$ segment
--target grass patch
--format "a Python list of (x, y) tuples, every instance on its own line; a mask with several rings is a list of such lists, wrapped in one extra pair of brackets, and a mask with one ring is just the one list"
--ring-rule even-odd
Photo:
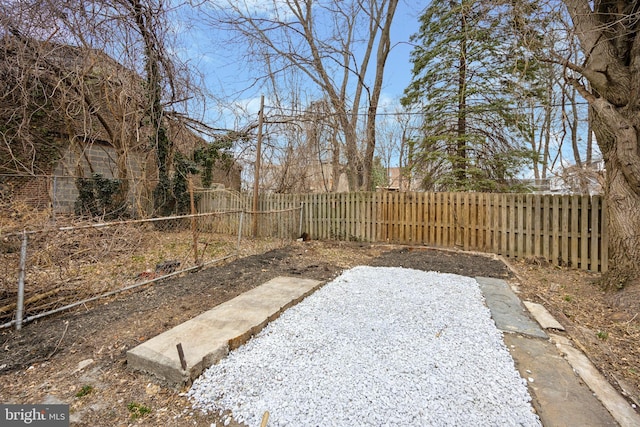
[(134, 402), (132, 402), (127, 405), (128, 410), (131, 414), (130, 419), (135, 420), (148, 414), (152, 411), (151, 410), (150, 408), (144, 405)]
[(85, 385), (76, 393), (75, 397), (80, 398), (86, 396), (92, 392), (94, 391), (93, 386), (89, 385)]

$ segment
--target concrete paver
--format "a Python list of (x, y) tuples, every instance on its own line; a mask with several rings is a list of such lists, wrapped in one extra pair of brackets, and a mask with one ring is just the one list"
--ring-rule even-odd
[[(547, 329), (565, 330), (562, 326), (544, 307), (537, 304), (524, 302), (531, 312), (524, 309), (520, 300), (505, 280), (476, 277), (497, 327), (504, 332), (504, 341), (511, 353), (522, 377), (527, 380), (533, 398), (533, 405), (545, 427), (602, 426), (640, 426), (640, 416), (631, 407), (606, 381), (586, 357), (579, 351), (572, 347), (569, 340), (559, 335), (552, 334), (550, 339), (540, 327)], [(533, 315), (538, 324), (530, 318), (529, 314)]]
[(629, 404), (591, 363), (584, 354), (572, 346), (569, 340), (562, 336), (556, 335), (552, 335), (551, 340), (566, 358), (573, 368), (580, 376), (602, 403), (610, 412), (622, 427), (635, 427), (640, 426), (640, 417)]
[(524, 305), (531, 314), (535, 320), (539, 323), (542, 328), (547, 329), (555, 329), (560, 331), (564, 331), (565, 329), (548, 311), (545, 307), (540, 304), (535, 303), (528, 301), (523, 301)]
[[(187, 384), (199, 376), (205, 369), (221, 360), (231, 350), (240, 346), (288, 308), (295, 304), (311, 293), (321, 285), (319, 281), (301, 278), (277, 277), (266, 283), (251, 290), (161, 334), (143, 343), (127, 352), (127, 363), (130, 368), (147, 372), (172, 385), (180, 385)], [(187, 369), (182, 369), (177, 347), (178, 343), (182, 345)]]
[(504, 332), (515, 332), (546, 339), (548, 337), (538, 324), (531, 319), (519, 299), (504, 280), (492, 278), (480, 277), (476, 277), (476, 280), (479, 284), (487, 305), (490, 310), (497, 327)]
[(516, 367), (522, 377), (526, 380), (533, 399), (533, 405), (544, 426), (551, 427), (598, 426), (604, 427), (619, 425), (587, 386), (577, 377), (572, 368), (558, 352), (554, 345), (547, 340), (529, 337), (519, 334), (507, 333), (503, 336), (505, 343), (516, 363)]

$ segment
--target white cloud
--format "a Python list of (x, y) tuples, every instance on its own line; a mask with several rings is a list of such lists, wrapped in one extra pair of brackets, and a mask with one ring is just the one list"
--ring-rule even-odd
[(286, 0), (245, 0), (241, 1), (233, 0), (212, 0), (212, 2), (219, 7), (225, 8), (231, 10), (238, 11), (244, 15), (262, 17), (272, 19), (276, 18), (281, 21), (290, 20), (293, 16), (291, 7)]

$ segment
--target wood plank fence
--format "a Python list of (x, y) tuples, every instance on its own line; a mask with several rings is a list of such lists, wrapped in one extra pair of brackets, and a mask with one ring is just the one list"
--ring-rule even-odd
[[(314, 239), (330, 239), (350, 241), (381, 242), (431, 246), (492, 253), (512, 258), (543, 258), (553, 264), (594, 271), (606, 272), (608, 265), (606, 206), (601, 196), (470, 193), (374, 192), (351, 193), (289, 194), (265, 194), (260, 197), (260, 211), (288, 211), (287, 222), (271, 217), (268, 227), (294, 221), (296, 216), (289, 213), (296, 208), (302, 209), (298, 226), (287, 226), (293, 235), (299, 230), (307, 232)], [(234, 206), (250, 211), (251, 195), (242, 194), (242, 201)], [(200, 209), (209, 210), (202, 203)]]

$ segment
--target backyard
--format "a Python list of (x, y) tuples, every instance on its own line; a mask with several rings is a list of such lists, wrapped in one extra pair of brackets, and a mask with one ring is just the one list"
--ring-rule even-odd
[(606, 295), (590, 283), (598, 275), (549, 265), (539, 262), (513, 262), (510, 269), (498, 259), (474, 254), (416, 247), (336, 242), (296, 242), (272, 249), (252, 241), (244, 256), (232, 262), (160, 281), (27, 324), (20, 332), (8, 328), (1, 331), (2, 349), (0, 356), (1, 382), (0, 401), (17, 403), (70, 403), (74, 425), (209, 425), (220, 420), (217, 415), (204, 415), (193, 409), (183, 390), (168, 388), (146, 375), (132, 371), (126, 367), (126, 350), (180, 323), (276, 276), (298, 276), (328, 282), (346, 269), (357, 265), (394, 266), (467, 275), (505, 278), (519, 289), (521, 298), (543, 303), (566, 328), (575, 345), (583, 350), (614, 386), (637, 404), (640, 381), (640, 349), (636, 346), (640, 335), (640, 321), (634, 313), (615, 312), (608, 306)]

